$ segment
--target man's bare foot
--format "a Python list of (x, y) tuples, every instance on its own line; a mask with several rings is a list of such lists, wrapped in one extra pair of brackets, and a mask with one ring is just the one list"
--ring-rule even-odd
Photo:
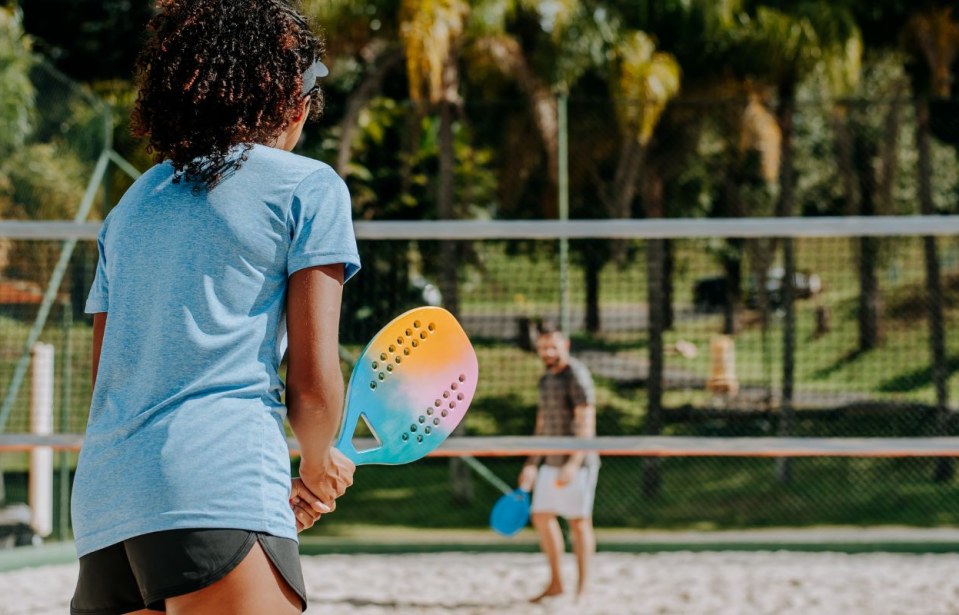
[(539, 595), (530, 599), (530, 603), (538, 603), (548, 598), (554, 597), (562, 594), (563, 592), (562, 586), (557, 584), (551, 584)]

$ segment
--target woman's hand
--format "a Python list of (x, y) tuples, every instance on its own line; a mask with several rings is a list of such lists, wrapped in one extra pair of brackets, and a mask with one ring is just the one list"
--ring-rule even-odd
[(331, 512), (331, 508), (319, 500), (304, 484), (300, 478), (293, 478), (289, 500), (290, 506), (294, 513), (296, 519), (297, 533), (310, 528), (323, 514)]
[(328, 512), (335, 510), (335, 500), (344, 494), (348, 487), (352, 485), (355, 468), (355, 464), (337, 449), (331, 447), (325, 459), (315, 460), (303, 458), (300, 465), (300, 479), (305, 487), (322, 503), (328, 508)]

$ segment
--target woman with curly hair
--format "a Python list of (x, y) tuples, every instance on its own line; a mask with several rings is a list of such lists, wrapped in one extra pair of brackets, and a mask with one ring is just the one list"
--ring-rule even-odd
[[(326, 74), (322, 44), (301, 16), (282, 0), (164, 0), (149, 25), (150, 37), (138, 61), (139, 95), (133, 115), (134, 133), (146, 137), (157, 163), (132, 186), (103, 223), (98, 242), (100, 259), (85, 310), (93, 315), (93, 392), (86, 436), (73, 485), (72, 516), (81, 571), (70, 611), (81, 615), (139, 612), (262, 614), (298, 613), (307, 606), (297, 547), (297, 533), (334, 508), (336, 500), (352, 482), (353, 464), (331, 447), (342, 413), (343, 387), (338, 358), (338, 328), (343, 283), (359, 270), (348, 189), (328, 165), (291, 153), (309, 116), (320, 113), (323, 101), (316, 80)], [(292, 480), (284, 424), (287, 418), (301, 445), (300, 477)], [(279, 378), (279, 363), (286, 352), (288, 360), (286, 383)]]

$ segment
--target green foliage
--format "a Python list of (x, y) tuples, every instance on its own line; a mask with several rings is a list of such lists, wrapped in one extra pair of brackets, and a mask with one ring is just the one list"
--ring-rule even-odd
[[(29, 145), (17, 150), (0, 165), (0, 177), (6, 176), (9, 180), (10, 194), (5, 210), (0, 211), (0, 219), (45, 220), (71, 220), (77, 212), (89, 172), (70, 150), (58, 144), (46, 143)], [(47, 242), (13, 242), (7, 257), (5, 274), (10, 277), (44, 283), (49, 279), (59, 255), (60, 245)], [(4, 202), (0, 194), (0, 206)]]
[(24, 35), (21, 12), (15, 7), (0, 7), (0, 82), (3, 86), (0, 90), (0, 159), (25, 143), (32, 130), (32, 114), (36, 93), (29, 77), (29, 73), (35, 61), (32, 54), (30, 38)]

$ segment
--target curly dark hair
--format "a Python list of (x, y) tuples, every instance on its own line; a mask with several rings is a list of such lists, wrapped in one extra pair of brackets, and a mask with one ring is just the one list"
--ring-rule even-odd
[[(148, 23), (148, 40), (137, 61), (138, 95), (132, 117), (133, 135), (149, 137), (148, 149), (156, 161), (170, 160), (175, 168), (175, 181), (196, 182), (195, 189), (210, 189), (240, 166), (254, 143), (266, 143), (277, 136), (296, 116), (303, 97), (303, 74), (325, 51), (324, 43), (291, 3), (280, 0), (158, 0), (159, 11)], [(316, 87), (311, 92), (311, 116), (318, 117), (323, 107), (322, 93)], [(243, 143), (241, 156), (229, 156), (231, 149)]]

